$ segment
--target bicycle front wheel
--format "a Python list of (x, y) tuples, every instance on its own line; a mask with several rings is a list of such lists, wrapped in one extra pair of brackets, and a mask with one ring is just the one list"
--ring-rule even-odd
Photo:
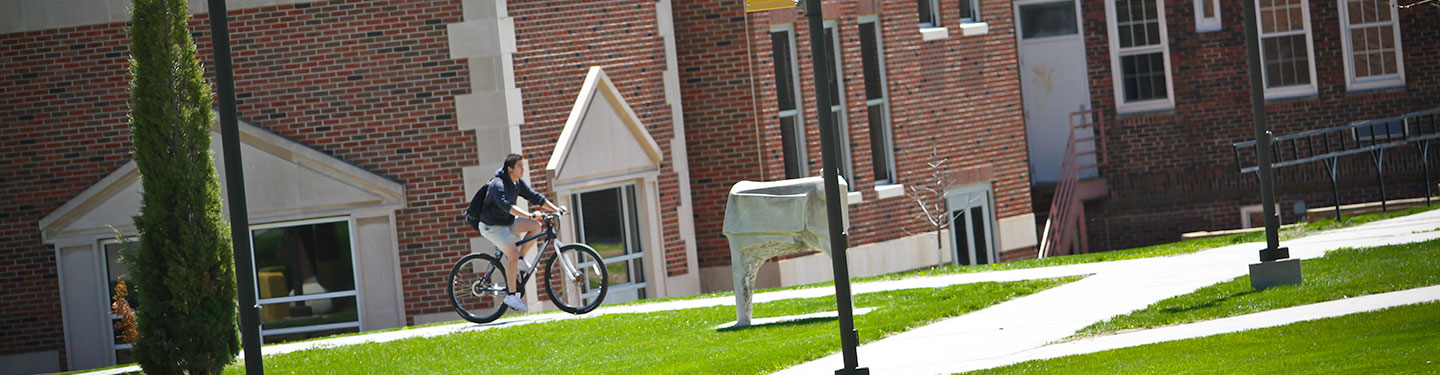
[(449, 287), (447, 291), (450, 299), (458, 314), (467, 321), (478, 323), (487, 323), (498, 319), (508, 308), (502, 303), (507, 291), (504, 268), (501, 262), (490, 254), (471, 254), (461, 258), (455, 265), (449, 275)]
[(608, 291), (608, 272), (603, 260), (596, 251), (583, 244), (571, 244), (561, 247), (558, 254), (550, 258), (546, 264), (544, 277), (547, 294), (556, 307), (563, 311), (574, 314), (582, 314), (592, 311), (601, 304)]

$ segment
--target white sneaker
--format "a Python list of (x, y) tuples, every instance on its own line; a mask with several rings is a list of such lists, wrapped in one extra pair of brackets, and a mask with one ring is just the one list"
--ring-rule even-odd
[(526, 306), (522, 300), (520, 299), (518, 294), (507, 294), (503, 301), (503, 303), (512, 309), (520, 311), (526, 310)]

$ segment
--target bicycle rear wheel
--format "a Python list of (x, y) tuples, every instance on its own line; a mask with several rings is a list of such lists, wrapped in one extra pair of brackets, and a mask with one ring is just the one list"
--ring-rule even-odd
[(600, 305), (608, 292), (608, 272), (603, 260), (596, 251), (583, 244), (571, 244), (561, 247), (557, 256), (553, 256), (547, 261), (544, 277), (547, 294), (556, 307), (563, 311), (574, 314), (583, 314), (591, 311)]
[(500, 261), (490, 254), (471, 254), (461, 258), (455, 265), (449, 275), (449, 287), (447, 291), (450, 299), (458, 314), (467, 321), (478, 323), (488, 323), (500, 317), (507, 309), (503, 302), (506, 292), (506, 285), (504, 268)]

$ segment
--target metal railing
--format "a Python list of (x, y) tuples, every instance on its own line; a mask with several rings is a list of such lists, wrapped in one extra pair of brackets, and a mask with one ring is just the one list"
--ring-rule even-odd
[[(1384, 150), (1415, 143), (1420, 151), (1426, 191), (1426, 205), (1430, 204), (1431, 189), (1428, 156), (1431, 141), (1440, 138), (1440, 107), (1392, 117), (1368, 120), (1355, 123), (1276, 137), (1272, 138), (1272, 169), (1305, 164), (1317, 161), (1323, 162), (1331, 182), (1337, 220), (1341, 218), (1338, 188), (1338, 157), (1359, 154), (1369, 154), (1376, 168), (1382, 209), (1388, 212), (1386, 205), (1384, 170)], [(1242, 173), (1257, 173), (1255, 140), (1233, 143), (1236, 168)]]
[(1070, 131), (1060, 173), (1044, 229), (1037, 257), (1082, 253), (1088, 250), (1085, 232), (1085, 219), (1083, 203), (1078, 194), (1077, 186), (1081, 177), (1081, 171), (1089, 171), (1086, 177), (1098, 176), (1099, 168), (1104, 162), (1104, 141), (1101, 114), (1095, 109), (1070, 113)]

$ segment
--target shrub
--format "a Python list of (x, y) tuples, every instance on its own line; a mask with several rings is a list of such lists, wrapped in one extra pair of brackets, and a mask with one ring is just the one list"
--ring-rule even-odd
[(190, 17), (186, 0), (134, 0), (132, 7), (130, 77), (131, 112), (130, 119), (134, 145), (133, 155), (140, 172), (143, 192), (140, 214), (135, 219), (140, 239), (131, 281), (142, 293), (137, 293), (137, 324), (143, 338), (135, 344), (134, 357), (147, 374), (217, 374), (240, 351), (236, 325), (236, 283), (229, 231), (222, 216), (219, 185), (210, 148), (210, 130), (214, 121), (211, 89), (205, 81), (187, 23)]

